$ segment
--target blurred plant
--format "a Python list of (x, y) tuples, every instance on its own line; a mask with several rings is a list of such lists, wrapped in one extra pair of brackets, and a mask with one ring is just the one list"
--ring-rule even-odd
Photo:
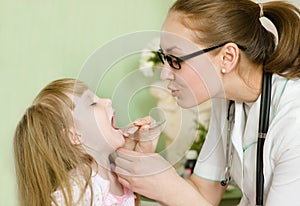
[(151, 77), (154, 75), (154, 71), (157, 66), (161, 62), (156, 52), (159, 48), (159, 39), (153, 39), (143, 50), (141, 54), (140, 62), (139, 66), (139, 70), (145, 75), (143, 76)]
[(205, 140), (206, 135), (208, 131), (207, 127), (203, 124), (197, 120), (195, 120), (196, 128), (196, 129), (198, 132), (198, 134), (196, 138), (191, 146), (190, 150), (196, 150), (198, 153), (199, 154)]

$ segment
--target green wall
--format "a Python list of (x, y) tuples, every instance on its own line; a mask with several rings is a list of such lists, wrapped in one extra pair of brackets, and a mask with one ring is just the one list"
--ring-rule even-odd
[[(65, 0), (0, 0), (0, 80), (1, 84), (0, 91), (1, 96), (0, 111), (1, 116), (0, 125), (0, 205), (17, 205), (15, 175), (13, 163), (12, 143), (13, 133), (17, 123), (40, 89), (52, 80), (64, 77), (77, 77), (83, 64), (92, 53), (103, 44), (121, 35), (137, 31), (150, 30), (159, 30), (167, 11), (174, 0), (89, 0), (85, 1)], [(135, 69), (138, 65), (137, 58), (133, 57), (129, 64), (131, 69)], [(139, 116), (143, 111), (139, 109), (135, 115)], [(148, 107), (154, 104), (150, 100)], [(109, 96), (110, 91), (103, 91)]]

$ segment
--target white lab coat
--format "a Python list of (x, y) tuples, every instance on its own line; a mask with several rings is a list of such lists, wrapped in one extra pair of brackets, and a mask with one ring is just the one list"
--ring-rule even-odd
[[(264, 146), (264, 175), (265, 179), (264, 190), (264, 206), (300, 205), (299, 197), (300, 179), (300, 80), (289, 80), (274, 74), (272, 78), (272, 96), (270, 112), (270, 124)], [(235, 122), (231, 134), (231, 139), (233, 146), (233, 161), (231, 171), (232, 177), (243, 192), (243, 196), (239, 205), (242, 206), (255, 205), (256, 175), (256, 148), (260, 102), (260, 96), (257, 101), (251, 104), (244, 104), (240, 102), (235, 102)], [(227, 101), (220, 99), (214, 99), (212, 102), (212, 109), (211, 120), (208, 134), (194, 170), (194, 174), (203, 178), (215, 181), (221, 181), (224, 177), (224, 172), (226, 161), (227, 119)]]

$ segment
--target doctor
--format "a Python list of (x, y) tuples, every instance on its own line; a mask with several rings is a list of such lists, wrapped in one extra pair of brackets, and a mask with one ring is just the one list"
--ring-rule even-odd
[[(264, 205), (272, 206), (293, 205), (299, 205), (300, 170), (300, 32), (299, 9), (289, 3), (271, 1), (267, 3), (257, 4), (249, 0), (177, 0), (171, 8), (162, 28), (160, 57), (164, 65), (161, 75), (161, 79), (170, 81), (168, 87), (180, 106), (184, 108), (193, 107), (212, 98), (212, 112), (210, 126), (206, 141), (199, 156), (194, 173), (188, 181), (183, 180), (169, 164), (158, 154), (145, 154), (120, 148), (116, 162), (116, 171), (119, 175), (119, 180), (122, 184), (136, 192), (157, 200), (165, 205), (179, 206), (188, 205), (219, 205), (227, 185), (225, 180), (233, 179), (244, 193), (239, 205), (255, 205), (256, 187), (256, 150), (262, 82), (264, 72), (273, 73), (271, 83), (272, 83), (269, 123), (269, 129), (265, 139), (263, 155), (264, 189)], [(266, 17), (274, 24), (278, 33), (278, 42), (272, 33), (266, 30), (260, 22), (260, 17)], [(214, 71), (215, 76), (209, 75), (210, 71)], [(188, 46), (192, 42), (195, 47)], [(234, 103), (229, 105), (229, 101)], [(211, 67), (207, 66), (210, 62)]]

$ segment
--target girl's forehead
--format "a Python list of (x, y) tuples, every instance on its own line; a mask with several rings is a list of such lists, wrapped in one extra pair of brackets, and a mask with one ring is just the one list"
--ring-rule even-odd
[(82, 93), (83, 94), (79, 96), (72, 94), (70, 95), (72, 100), (73, 100), (74, 103), (83, 101), (91, 99), (89, 100), (93, 100), (95, 97), (95, 93), (88, 89), (89, 90), (87, 90)]
[(92, 91), (88, 89), (89, 90), (84, 91), (82, 95), (80, 96), (83, 98), (93, 98), (95, 95), (93, 91), (92, 93)]

